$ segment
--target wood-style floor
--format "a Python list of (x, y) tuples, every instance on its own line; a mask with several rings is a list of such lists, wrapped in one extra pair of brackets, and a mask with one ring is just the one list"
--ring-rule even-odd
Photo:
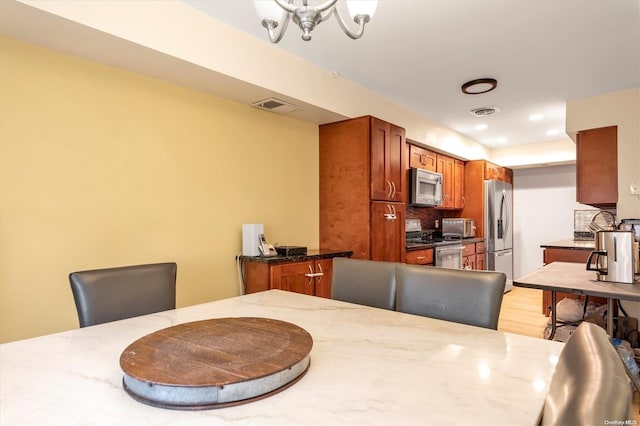
[[(543, 338), (545, 328), (547, 324), (548, 320), (541, 312), (542, 300), (542, 291), (538, 290), (515, 287), (512, 290), (504, 295), (498, 325), (498, 330), (507, 332), (535, 337)], [(640, 396), (634, 391), (633, 400), (632, 420), (636, 425), (640, 424)]]
[(504, 295), (499, 319), (498, 328), (501, 331), (542, 338), (547, 324), (548, 320), (541, 312), (542, 300), (542, 291), (533, 289), (515, 287)]

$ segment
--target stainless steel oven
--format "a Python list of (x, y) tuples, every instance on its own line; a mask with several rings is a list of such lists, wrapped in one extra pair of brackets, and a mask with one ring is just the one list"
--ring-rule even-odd
[(462, 269), (462, 254), (463, 248), (462, 244), (449, 244), (445, 245), (437, 245), (435, 248), (435, 266), (437, 267), (453, 269)]

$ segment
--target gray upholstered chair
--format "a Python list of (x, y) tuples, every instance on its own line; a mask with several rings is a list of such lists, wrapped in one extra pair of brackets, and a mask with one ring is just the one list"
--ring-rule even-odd
[(506, 274), (499, 272), (461, 270), (410, 265), (402, 265), (397, 267), (396, 276), (397, 283), (396, 296), (396, 310), (403, 312), (493, 329), (497, 329), (498, 320), (506, 281)]
[(624, 424), (625, 420), (630, 420), (632, 391), (622, 360), (603, 329), (594, 323), (583, 322), (574, 332), (568, 340), (561, 353), (546, 398), (541, 422), (541, 426), (560, 425), (591, 425)]
[(331, 299), (392, 310), (395, 306), (396, 281), (395, 276), (396, 267), (400, 263), (390, 262), (385, 262), (337, 257), (333, 259)]
[(159, 263), (74, 272), (69, 275), (70, 283), (79, 319), (80, 327), (84, 327), (127, 318), (168, 310), (175, 308), (176, 294), (176, 279), (177, 267), (176, 263)]

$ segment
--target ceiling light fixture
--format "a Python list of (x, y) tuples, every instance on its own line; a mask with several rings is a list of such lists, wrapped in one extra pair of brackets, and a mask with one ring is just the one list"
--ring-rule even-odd
[(493, 90), (497, 87), (497, 80), (492, 78), (481, 78), (466, 82), (460, 87), (463, 93), (472, 95), (486, 93)]
[(354, 32), (349, 28), (340, 15), (336, 6), (338, 0), (328, 0), (316, 6), (310, 6), (308, 0), (302, 0), (302, 5), (296, 6), (293, 0), (253, 0), (256, 12), (261, 20), (262, 26), (267, 29), (269, 40), (273, 43), (277, 43), (281, 40), (285, 33), (290, 19), (303, 30), (302, 39), (308, 42), (311, 38), (311, 32), (317, 25), (330, 17), (333, 12), (343, 32), (353, 39), (358, 39), (363, 35), (365, 23), (369, 22), (374, 13), (377, 6), (377, 0), (346, 0), (347, 8), (354, 22), (359, 26)]
[(543, 119), (545, 117), (541, 114), (531, 114), (528, 119), (532, 121), (538, 121)]

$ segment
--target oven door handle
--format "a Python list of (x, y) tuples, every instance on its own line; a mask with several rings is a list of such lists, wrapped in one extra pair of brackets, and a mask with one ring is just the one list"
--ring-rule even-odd
[(462, 251), (464, 250), (463, 246), (452, 246), (448, 247), (444, 246), (446, 247), (437, 247), (436, 250), (439, 253), (448, 253), (458, 251)]

